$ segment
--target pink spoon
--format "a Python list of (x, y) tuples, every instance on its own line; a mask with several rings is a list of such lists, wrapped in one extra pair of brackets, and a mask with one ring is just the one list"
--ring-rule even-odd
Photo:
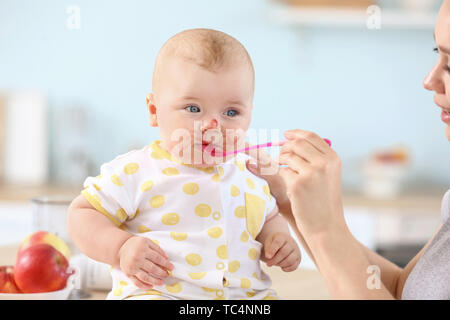
[[(285, 144), (288, 140), (282, 140), (278, 142), (270, 142), (252, 146), (241, 149), (238, 150), (225, 153), (222, 153), (222, 156), (226, 156), (243, 152), (254, 149), (257, 149), (265, 147), (277, 146), (281, 146)], [(324, 140), (331, 148), (331, 141), (328, 139), (324, 138)]]

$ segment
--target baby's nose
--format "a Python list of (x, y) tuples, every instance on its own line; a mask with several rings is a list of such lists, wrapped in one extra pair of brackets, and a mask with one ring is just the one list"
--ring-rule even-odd
[(211, 118), (213, 119), (203, 120), (202, 125), (202, 130), (214, 129), (218, 128), (219, 124), (217, 120), (215, 118)]

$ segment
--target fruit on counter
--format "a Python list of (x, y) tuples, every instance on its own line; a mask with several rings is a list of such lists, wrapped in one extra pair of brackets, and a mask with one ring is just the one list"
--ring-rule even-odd
[(17, 286), (15, 282), (14, 275), (14, 266), (0, 266), (0, 293), (21, 293), (20, 289)]
[(68, 261), (70, 260), (70, 251), (66, 243), (60, 238), (54, 234), (46, 231), (36, 231), (27, 236), (22, 242), (19, 247), (18, 252), (18, 256), (21, 251), (33, 245), (41, 243), (45, 243), (50, 245), (60, 252), (65, 256)]
[(55, 291), (65, 288), (69, 276), (73, 274), (73, 270), (69, 271), (69, 266), (68, 259), (59, 251), (55, 249), (52, 245), (45, 243), (38, 243), (21, 250), (18, 254), (14, 270), (14, 279), (19, 289), (24, 293), (34, 293)]

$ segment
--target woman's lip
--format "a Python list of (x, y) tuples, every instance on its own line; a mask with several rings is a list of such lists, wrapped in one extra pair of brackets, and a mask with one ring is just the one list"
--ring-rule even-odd
[(444, 110), (442, 110), (441, 117), (442, 121), (447, 124), (450, 125), (450, 114), (446, 113), (446, 111)]

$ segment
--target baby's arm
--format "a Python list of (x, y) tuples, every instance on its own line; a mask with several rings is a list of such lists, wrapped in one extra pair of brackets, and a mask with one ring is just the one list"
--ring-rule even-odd
[(69, 234), (79, 249), (85, 254), (93, 259), (113, 266), (119, 268), (133, 281), (135, 285), (143, 289), (150, 289), (154, 284), (162, 285), (163, 281), (155, 277), (165, 278), (169, 275), (163, 268), (171, 270), (173, 266), (168, 260), (166, 255), (159, 246), (149, 239), (142, 237), (135, 236), (117, 227), (105, 216), (99, 212), (85, 199), (83, 195), (79, 195), (71, 204), (68, 210), (67, 227)]
[(296, 270), (300, 262), (301, 258), (300, 250), (296, 242), (292, 237), (290, 233), (287, 221), (280, 215), (276, 206), (270, 215), (269, 214), (263, 227), (256, 239), (259, 243), (263, 244), (263, 249), (261, 255), (261, 260), (266, 262), (268, 266), (276, 265), (281, 267), (283, 271), (288, 272)]

